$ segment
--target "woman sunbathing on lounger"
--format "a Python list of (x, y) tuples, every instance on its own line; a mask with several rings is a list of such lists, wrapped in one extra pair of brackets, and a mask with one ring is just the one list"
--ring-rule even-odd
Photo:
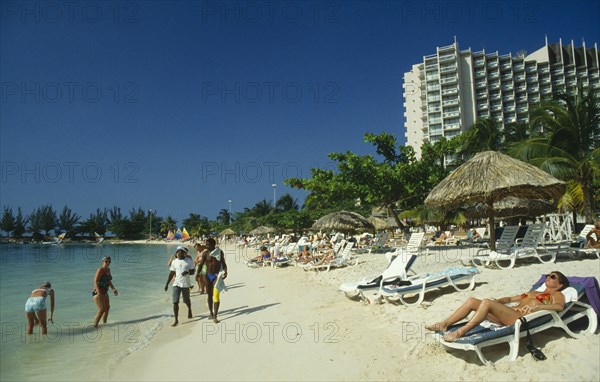
[[(600, 220), (597, 220), (594, 227), (590, 231), (586, 236), (586, 243), (584, 247), (585, 248), (587, 249), (592, 248), (600, 248)], [(595, 234), (596, 238), (595, 240), (593, 236), (591, 235)]]
[[(564, 309), (565, 299), (561, 291), (569, 286), (569, 281), (562, 273), (555, 271), (547, 276), (545, 283), (546, 288), (543, 292), (533, 291), (510, 297), (505, 297), (497, 299), (487, 299), (481, 300), (471, 297), (445, 320), (425, 326), (426, 330), (446, 332), (449, 326), (455, 324), (468, 316), (472, 312), (476, 312), (469, 321), (457, 330), (448, 333), (442, 338), (449, 342), (455, 341), (486, 319), (497, 324), (506, 325), (513, 325), (521, 316), (541, 310), (551, 310), (559, 312)], [(514, 302), (519, 304), (512, 307), (504, 305)]]

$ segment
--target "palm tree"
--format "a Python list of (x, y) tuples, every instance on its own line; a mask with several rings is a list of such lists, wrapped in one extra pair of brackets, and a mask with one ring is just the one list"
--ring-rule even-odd
[(217, 217), (217, 220), (220, 224), (225, 225), (229, 225), (232, 219), (232, 217), (230, 213), (227, 209), (221, 209)]
[(600, 103), (594, 94), (590, 92), (586, 93), (580, 88), (576, 95), (570, 95), (561, 93), (553, 100), (542, 104), (532, 111), (531, 122), (533, 126), (542, 130), (544, 135), (514, 144), (510, 150), (511, 155), (517, 158), (528, 161), (569, 184), (569, 197), (575, 210), (583, 213), (588, 223), (593, 222), (594, 164), (600, 162)]
[(257, 217), (261, 217), (267, 215), (271, 212), (273, 208), (270, 202), (265, 199), (261, 201), (256, 203), (252, 211), (253, 216)]
[(459, 146), (457, 150), (457, 154), (463, 157), (464, 161), (468, 159), (479, 152), (491, 150), (496, 151), (500, 151), (503, 147), (501, 127), (499, 123), (490, 118), (481, 118), (476, 121), (468, 130), (456, 138)]
[(162, 221), (159, 232), (164, 235), (165, 235), (170, 231), (175, 231), (176, 229), (176, 223), (177, 223), (175, 219), (169, 215)]
[(289, 193), (285, 193), (287, 194), (282, 195), (280, 199), (276, 202), (276, 208), (280, 210), (286, 212), (284, 211), (298, 210), (299, 207), (296, 199), (294, 199)]

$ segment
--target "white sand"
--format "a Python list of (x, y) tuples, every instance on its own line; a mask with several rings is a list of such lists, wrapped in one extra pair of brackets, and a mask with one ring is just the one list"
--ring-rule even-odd
[[(594, 276), (600, 279), (600, 261), (595, 256), (576, 260), (559, 259), (554, 265), (543, 265), (536, 261), (521, 264), (511, 270), (481, 270), (474, 291), (457, 292), (451, 287), (427, 293), (424, 304), (410, 308), (391, 304), (367, 305), (346, 299), (338, 289), (339, 284), (360, 279), (364, 276), (382, 271), (386, 264), (384, 255), (362, 255), (360, 264), (354, 267), (316, 273), (293, 267), (278, 269), (267, 268), (251, 269), (243, 265), (242, 258), (255, 255), (255, 251), (234, 253), (232, 245), (226, 252), (229, 266), (228, 291), (222, 294), (221, 323), (215, 326), (207, 317), (206, 296), (192, 296), (195, 317), (191, 320), (185, 319), (186, 309), (182, 305), (179, 327), (163, 327), (149, 346), (125, 358), (112, 374), (111, 379), (120, 380), (495, 380), (525, 380), (536, 381), (559, 380), (599, 380), (600, 338), (597, 333), (578, 339), (569, 338), (561, 329), (553, 329), (534, 335), (535, 344), (542, 348), (549, 360), (537, 363), (528, 353), (522, 341), (519, 358), (514, 362), (501, 360), (491, 366), (483, 366), (474, 352), (448, 351), (434, 341), (423, 325), (444, 318), (468, 297), (499, 297), (517, 294), (530, 289), (543, 273), (558, 270), (569, 276)], [(451, 266), (460, 266), (459, 257), (466, 259), (467, 251), (449, 250), (435, 250), (417, 260), (413, 268), (416, 272), (432, 272)], [(506, 344), (487, 349), (489, 358), (499, 358), (509, 352)]]

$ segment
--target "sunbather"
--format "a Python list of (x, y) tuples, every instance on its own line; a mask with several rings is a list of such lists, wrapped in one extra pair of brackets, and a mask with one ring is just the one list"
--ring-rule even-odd
[[(471, 297), (464, 303), (451, 315), (445, 320), (425, 326), (426, 330), (446, 332), (449, 326), (455, 324), (468, 316), (472, 312), (476, 312), (469, 321), (457, 330), (448, 333), (442, 338), (449, 342), (455, 341), (486, 319), (497, 324), (506, 325), (513, 325), (521, 316), (541, 310), (563, 311), (565, 304), (565, 297), (560, 291), (569, 286), (569, 280), (559, 271), (554, 271), (547, 276), (545, 283), (545, 288), (544, 292), (533, 291), (510, 297), (505, 297), (497, 299), (487, 299), (481, 300)], [(519, 304), (512, 307), (504, 305), (514, 302)]]
[(263, 261), (271, 259), (271, 255), (267, 248), (263, 245), (260, 249), (260, 254), (254, 258), (250, 259), (248, 263), (262, 263)]
[[(584, 247), (585, 248), (587, 249), (592, 248), (600, 248), (600, 220), (595, 221), (595, 225), (586, 236), (586, 243)], [(596, 239), (593, 235), (591, 234), (595, 234)]]

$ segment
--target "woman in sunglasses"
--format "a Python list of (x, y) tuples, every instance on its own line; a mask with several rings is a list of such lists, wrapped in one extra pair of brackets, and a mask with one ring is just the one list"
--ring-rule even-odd
[[(521, 317), (527, 314), (541, 310), (563, 311), (565, 303), (565, 298), (561, 291), (569, 286), (569, 281), (562, 273), (555, 271), (547, 275), (544, 292), (532, 291), (515, 296), (496, 299), (487, 299), (481, 300), (471, 297), (445, 320), (424, 327), (428, 330), (446, 332), (448, 327), (467, 317), (472, 312), (476, 312), (473, 316), (465, 325), (454, 331), (447, 333), (443, 338), (447, 341), (452, 342), (460, 338), (473, 328), (485, 320), (502, 325), (512, 325)], [(519, 303), (515, 306), (505, 306), (509, 303)]]
[(104, 257), (102, 261), (101, 267), (97, 269), (94, 278), (94, 287), (92, 294), (94, 300), (98, 308), (98, 311), (94, 320), (94, 327), (97, 328), (101, 318), (103, 319), (103, 323), (107, 324), (107, 319), (110, 308), (110, 304), (108, 290), (110, 287), (116, 297), (118, 292), (112, 283), (112, 277), (110, 269), (111, 257)]

